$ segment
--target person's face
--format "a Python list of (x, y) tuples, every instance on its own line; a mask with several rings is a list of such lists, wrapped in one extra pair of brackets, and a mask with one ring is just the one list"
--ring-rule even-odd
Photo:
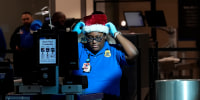
[(106, 39), (106, 37), (104, 33), (96, 32), (90, 32), (92, 33), (88, 33), (86, 36), (87, 40), (88, 45), (89, 43), (89, 48), (91, 49), (93, 53), (96, 53), (102, 49), (104, 45), (104, 43)]
[(64, 26), (65, 25), (66, 17), (63, 13), (58, 13), (54, 15), (52, 20), (54, 25), (57, 26)]
[(66, 18), (64, 14), (61, 14), (59, 17), (58, 22), (59, 20), (60, 25), (64, 25), (66, 20)]
[(28, 26), (32, 23), (33, 19), (31, 15), (29, 14), (23, 14), (21, 17), (22, 23), (23, 25)]

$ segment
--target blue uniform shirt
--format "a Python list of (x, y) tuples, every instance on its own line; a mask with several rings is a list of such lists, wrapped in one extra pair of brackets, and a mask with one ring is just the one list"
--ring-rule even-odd
[(33, 30), (31, 31), (35, 31), (39, 29), (40, 29), (41, 25), (42, 27), (42, 22), (39, 20), (34, 20), (31, 24), (30, 28), (31, 29), (27, 31), (27, 29), (26, 31), (24, 27), (22, 27), (20, 31), (23, 33), (20, 33), (20, 38), (21, 44), (20, 42), (20, 47), (25, 48), (32, 48), (33, 46), (33, 34), (31, 34), (30, 30)]
[[(109, 45), (110, 44), (106, 41), (103, 48), (96, 54), (94, 54), (87, 49), (88, 48), (85, 48), (84, 44), (80, 43), (78, 44), (79, 52), (79, 70), (75, 70), (74, 73), (76, 75), (86, 75), (88, 78), (88, 88), (85, 89), (84, 93), (88, 94), (93, 93), (104, 93), (113, 95), (120, 96), (120, 81), (122, 73), (120, 64), (121, 65), (127, 65), (125, 57), (125, 54), (121, 51), (117, 49), (113, 46)], [(89, 53), (90, 55), (90, 59), (91, 71), (89, 72), (83, 72), (83, 70), (82, 68), (84, 63), (88, 63), (86, 61), (88, 57)]]
[(25, 48), (32, 48), (33, 44), (33, 35), (29, 32), (31, 31), (27, 31), (23, 28), (21, 29), (23, 33), (20, 35), (20, 39), (21, 43), (20, 41), (20, 47)]

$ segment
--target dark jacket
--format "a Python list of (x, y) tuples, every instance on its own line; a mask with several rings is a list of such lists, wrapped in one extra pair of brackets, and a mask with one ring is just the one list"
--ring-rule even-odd
[(34, 20), (31, 24), (30, 27), (30, 30), (29, 30), (27, 30), (29, 31), (25, 30), (24, 26), (20, 26), (17, 28), (16, 29), (11, 37), (10, 42), (10, 46), (12, 50), (15, 50), (17, 45), (19, 48), (32, 48), (33, 44), (33, 34), (31, 34), (31, 31), (30, 31), (31, 30), (34, 31), (35, 31), (41, 28), (42, 24), (42, 22), (38, 20)]
[(6, 43), (4, 35), (2, 30), (1, 29), (0, 27), (0, 57), (3, 58), (5, 57), (5, 53), (7, 46), (6, 48)]

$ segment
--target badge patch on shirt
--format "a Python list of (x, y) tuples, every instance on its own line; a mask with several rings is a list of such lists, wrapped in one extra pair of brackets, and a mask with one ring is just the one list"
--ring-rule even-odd
[(106, 57), (110, 57), (111, 55), (111, 54), (110, 50), (106, 50), (104, 56)]
[(83, 72), (90, 72), (91, 68), (90, 63), (83, 63), (83, 68), (82, 66)]
[(21, 28), (17, 34), (23, 34), (23, 30)]

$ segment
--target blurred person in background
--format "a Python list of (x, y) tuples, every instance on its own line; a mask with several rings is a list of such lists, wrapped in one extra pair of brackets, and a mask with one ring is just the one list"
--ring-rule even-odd
[(6, 48), (7, 48), (5, 39), (2, 29), (0, 27), (0, 61), (3, 61), (5, 57), (6, 53), (4, 52), (6, 52)]
[(29, 48), (32, 48), (33, 44), (33, 32), (36, 31), (41, 28), (42, 24), (43, 23), (39, 20), (34, 20), (32, 14), (29, 12), (23, 12), (21, 15), (21, 19), (22, 25), (21, 25), (15, 29), (14, 33), (12, 34), (10, 42), (10, 46), (12, 50), (17, 50)]
[[(14, 74), (18, 76), (27, 76), (28, 79), (29, 70), (30, 71), (31, 71), (33, 67), (34, 63), (34, 52), (33, 45), (34, 47), (33, 33), (40, 29), (41, 29), (42, 24), (43, 23), (39, 20), (34, 19), (31, 13), (29, 12), (22, 12), (21, 17), (21, 25), (15, 29), (15, 30), (11, 37), (10, 41), (10, 45), (12, 52), (13, 50), (13, 54), (14, 72), (15, 72)], [(24, 73), (21, 72), (21, 70), (24, 70)]]
[[(66, 15), (62, 12), (58, 11), (56, 13), (55, 11), (51, 17), (52, 27), (53, 32), (54, 31), (64, 31), (68, 32), (72, 30), (71, 29), (73, 25), (77, 20), (78, 19), (71, 18), (67, 19)], [(50, 26), (50, 20), (46, 20), (43, 25), (42, 28), (42, 29), (46, 30), (50, 30), (51, 26), (50, 28), (51, 24)], [(48, 19), (50, 19), (49, 17)]]

